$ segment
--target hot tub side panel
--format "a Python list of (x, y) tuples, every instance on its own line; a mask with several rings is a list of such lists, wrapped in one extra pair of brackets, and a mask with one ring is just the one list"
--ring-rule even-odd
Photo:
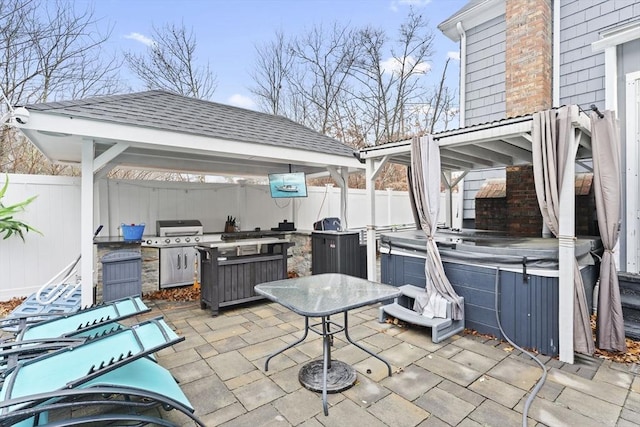
[[(499, 280), (499, 304), (500, 320), (506, 334), (515, 342), (524, 348), (535, 349), (543, 354), (552, 356), (558, 354), (558, 278), (527, 274), (527, 281), (523, 280), (523, 273), (501, 270)], [(465, 299), (465, 323), (467, 328), (503, 339), (496, 320), (495, 293), (496, 269), (473, 265), (443, 261), (445, 272), (456, 292)], [(394, 254), (381, 254), (381, 282), (396, 286), (410, 284), (420, 287), (425, 287), (424, 258)], [(590, 296), (597, 276), (597, 266), (586, 266), (581, 270), (586, 292)]]
[[(535, 349), (543, 354), (550, 355), (558, 355), (558, 278), (528, 275), (525, 281), (522, 273), (500, 270), (498, 280), (498, 310), (502, 327), (506, 335), (517, 344), (525, 348)], [(497, 269), (445, 262), (444, 267), (447, 275), (457, 293), (465, 298), (466, 324), (468, 328), (504, 339), (496, 320), (495, 293)]]

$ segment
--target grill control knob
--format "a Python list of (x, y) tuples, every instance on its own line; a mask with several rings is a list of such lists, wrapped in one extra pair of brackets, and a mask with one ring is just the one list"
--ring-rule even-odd
[(152, 240), (148, 239), (150, 240), (146, 240), (146, 244), (148, 245), (151, 245), (152, 244)]
[(187, 237), (185, 238), (185, 242), (188, 242), (186, 243), (190, 242), (190, 238), (188, 237)]
[(201, 241), (200, 240), (200, 237), (196, 237), (193, 239), (197, 242)]
[(168, 244), (172, 241), (168, 238), (163, 241)]
[(175, 241), (176, 243), (180, 243), (181, 239), (180, 238), (176, 238)]

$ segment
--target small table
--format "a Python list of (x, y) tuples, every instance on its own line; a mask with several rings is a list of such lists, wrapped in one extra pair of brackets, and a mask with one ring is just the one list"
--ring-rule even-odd
[[(348, 332), (348, 321), (347, 312), (352, 309), (384, 301), (391, 300), (401, 295), (400, 291), (395, 287), (343, 274), (329, 273), (263, 283), (255, 286), (255, 292), (286, 307), (305, 318), (305, 331), (301, 338), (269, 356), (265, 362), (265, 371), (268, 371), (269, 361), (275, 356), (289, 349), (305, 340), (310, 330), (323, 337), (323, 359), (310, 362), (301, 368), (298, 379), (308, 389), (322, 393), (324, 414), (328, 415), (327, 393), (342, 391), (352, 386), (356, 379), (355, 369), (346, 363), (331, 359), (331, 346), (334, 334), (344, 331), (346, 339), (352, 344), (386, 364), (389, 377), (392, 373), (391, 366), (387, 361), (352, 340)], [(330, 315), (344, 312), (344, 324), (340, 325), (330, 320)], [(319, 323), (309, 324), (309, 317), (322, 318)]]

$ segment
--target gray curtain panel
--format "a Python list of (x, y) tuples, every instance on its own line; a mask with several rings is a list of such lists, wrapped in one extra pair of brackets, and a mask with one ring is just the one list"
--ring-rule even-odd
[[(424, 309), (428, 306), (429, 300), (441, 297), (452, 303), (452, 319), (459, 320), (464, 318), (464, 306), (445, 274), (442, 262), (434, 237), (437, 227), (437, 221), (440, 197), (441, 172), (440, 157), (440, 151), (438, 143), (434, 141), (431, 135), (412, 139), (411, 150), (412, 191), (420, 222), (420, 226), (427, 236), (427, 258), (425, 262), (426, 290), (427, 300), (415, 302), (417, 306)], [(440, 306), (434, 302), (433, 306)]]
[(619, 124), (612, 111), (604, 111), (604, 118), (600, 118), (595, 112), (591, 113), (592, 148), (594, 167), (594, 188), (599, 229), (604, 249), (600, 270), (600, 276), (598, 302), (598, 313), (596, 325), (596, 344), (598, 348), (608, 350), (625, 352), (627, 350), (617, 271), (613, 254), (613, 250), (618, 240), (619, 234), (621, 195), (620, 172), (620, 151)]
[[(551, 232), (557, 237), (559, 232), (559, 224), (558, 220), (560, 211), (559, 199), (559, 188), (563, 180), (564, 168), (568, 161), (575, 161), (575, 153), (572, 149), (570, 141), (572, 129), (569, 117), (569, 107), (560, 108), (534, 113), (533, 118), (532, 141), (532, 149), (534, 177), (536, 192), (544, 223), (548, 226)], [(590, 315), (583, 283), (576, 259), (574, 265), (574, 350), (581, 353), (590, 355), (594, 353), (595, 349), (590, 323)]]

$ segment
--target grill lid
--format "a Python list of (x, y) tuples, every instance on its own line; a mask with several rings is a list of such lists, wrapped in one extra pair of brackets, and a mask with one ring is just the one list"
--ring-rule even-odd
[(198, 235), (203, 234), (203, 228), (202, 223), (198, 220), (156, 220), (156, 234), (161, 237), (166, 236)]

